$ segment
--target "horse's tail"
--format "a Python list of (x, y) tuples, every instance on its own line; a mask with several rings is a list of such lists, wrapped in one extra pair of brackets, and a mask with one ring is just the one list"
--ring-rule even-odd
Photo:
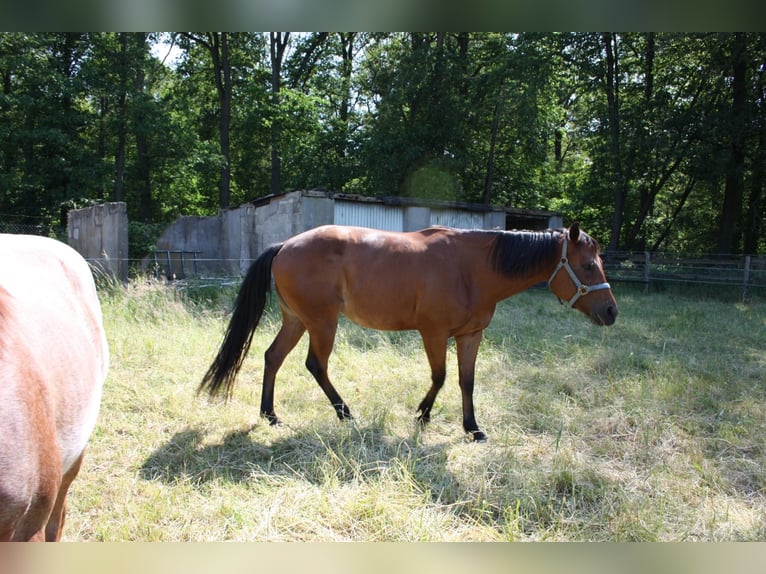
[(232, 315), (219, 351), (199, 385), (198, 394), (206, 390), (212, 398), (224, 390), (226, 398), (230, 397), (235, 378), (248, 352), (254, 332), (263, 313), (271, 286), (271, 269), (273, 260), (283, 244), (269, 246), (252, 264), (241, 286), (236, 299)]

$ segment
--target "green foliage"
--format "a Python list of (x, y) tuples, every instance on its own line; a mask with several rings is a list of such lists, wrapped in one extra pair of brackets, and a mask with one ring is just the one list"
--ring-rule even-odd
[(164, 224), (154, 224), (131, 220), (128, 224), (129, 250), (129, 259), (134, 261), (139, 260), (151, 254), (156, 248), (156, 242), (166, 227)]
[[(280, 159), (281, 190), (322, 187), (333, 191), (460, 200), (559, 211), (567, 221), (580, 220), (606, 245), (618, 248), (710, 252), (727, 242), (736, 251), (763, 251), (765, 214), (766, 92), (763, 67), (766, 45), (763, 34), (665, 33), (292, 33), (279, 76), (274, 79), (267, 34), (227, 33), (227, 62), (221, 62), (221, 33), (2, 33), (0, 41), (0, 213), (51, 219), (68, 200), (127, 201), (130, 220), (166, 224), (180, 215), (214, 214), (222, 204), (222, 174), (230, 170), (229, 201), (232, 206), (269, 194), (276, 156)], [(222, 136), (223, 94), (230, 98), (227, 153)], [(161, 42), (179, 55), (163, 63), (151, 51)]]

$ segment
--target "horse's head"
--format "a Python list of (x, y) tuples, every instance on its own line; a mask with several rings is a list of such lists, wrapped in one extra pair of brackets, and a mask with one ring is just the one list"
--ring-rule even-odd
[(613, 324), (618, 313), (617, 304), (605, 276), (598, 243), (579, 228), (579, 223), (574, 223), (568, 230), (564, 230), (561, 241), (560, 256), (548, 282), (548, 286), (559, 299), (587, 315), (594, 324), (601, 326)]

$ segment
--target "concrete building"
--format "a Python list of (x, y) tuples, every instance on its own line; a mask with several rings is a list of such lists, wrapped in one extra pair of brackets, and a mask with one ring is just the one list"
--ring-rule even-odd
[(506, 208), (476, 204), (394, 197), (368, 197), (317, 190), (301, 190), (278, 195), (267, 196), (241, 206), (223, 211), (213, 217), (181, 217), (168, 227), (157, 241), (156, 263), (168, 274), (179, 277), (190, 274), (244, 274), (257, 255), (270, 244), (280, 242), (303, 231), (326, 224), (350, 225), (395, 231), (414, 231), (433, 225), (441, 225), (459, 228), (504, 229), (542, 229), (562, 226), (562, 217), (549, 211)]
[(86, 208), (68, 211), (68, 244), (76, 250), (99, 272), (108, 274), (123, 281), (128, 280), (128, 224), (127, 207), (124, 202), (112, 202)]

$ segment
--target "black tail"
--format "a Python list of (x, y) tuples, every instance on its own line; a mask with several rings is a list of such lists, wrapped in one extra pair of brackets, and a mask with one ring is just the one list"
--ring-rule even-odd
[(266, 249), (251, 266), (241, 286), (235, 302), (233, 312), (222, 343), (217, 355), (202, 380), (198, 389), (198, 394), (206, 390), (212, 398), (224, 390), (226, 398), (230, 397), (235, 378), (249, 349), (255, 329), (262, 315), (271, 286), (271, 269), (273, 260), (283, 244), (276, 244)]

